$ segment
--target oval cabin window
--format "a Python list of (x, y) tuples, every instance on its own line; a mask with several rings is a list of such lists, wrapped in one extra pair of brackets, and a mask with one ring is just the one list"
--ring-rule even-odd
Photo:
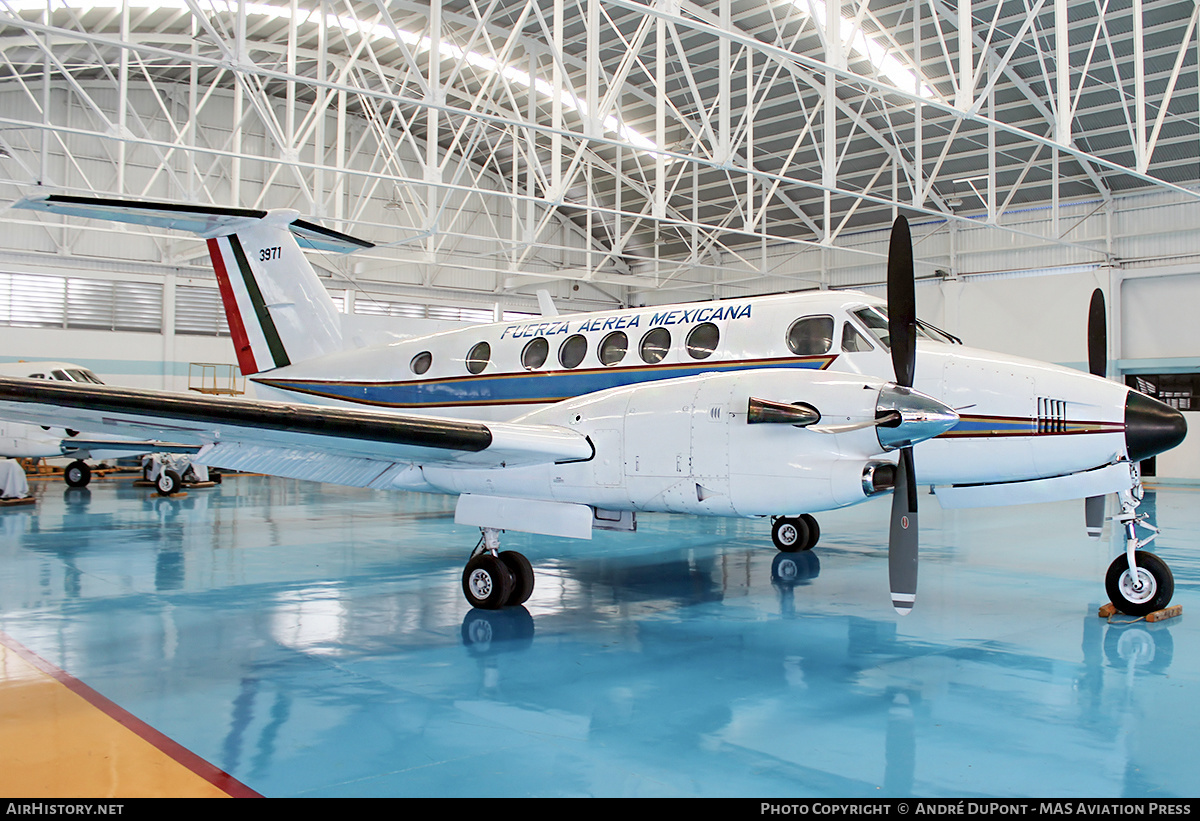
[(599, 345), (599, 358), (604, 365), (615, 365), (622, 361), (628, 349), (628, 337), (623, 331), (614, 331), (606, 336)]
[(788, 347), (792, 353), (798, 356), (819, 355), (828, 353), (832, 346), (834, 331), (834, 319), (828, 315), (796, 319), (788, 329), (786, 340)]
[(564, 341), (559, 352), (559, 360), (563, 367), (570, 369), (577, 367), (583, 360), (587, 350), (587, 341), (584, 336), (576, 334)]
[(422, 351), (413, 357), (410, 363), (410, 368), (413, 373), (420, 375), (426, 373), (432, 365), (432, 354), (428, 351)]
[(661, 362), (666, 357), (671, 345), (671, 336), (668, 329), (661, 327), (650, 329), (643, 337), (640, 343), (639, 352), (643, 361), (650, 364)]
[(686, 347), (689, 355), (695, 359), (705, 359), (713, 353), (719, 341), (720, 332), (716, 325), (709, 323), (703, 323), (691, 329), (686, 339)]
[(480, 342), (471, 348), (466, 360), (466, 367), (471, 374), (478, 374), (482, 372), (488, 364), (490, 360), (490, 345), (486, 342)]
[(526, 344), (522, 351), (521, 360), (524, 368), (530, 370), (534, 370), (543, 366), (547, 360), (549, 349), (549, 342), (543, 337), (537, 337)]

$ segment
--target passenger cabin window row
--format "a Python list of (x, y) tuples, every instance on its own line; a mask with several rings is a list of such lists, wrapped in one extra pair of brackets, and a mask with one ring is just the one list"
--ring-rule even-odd
[[(837, 340), (842, 352), (868, 352), (874, 348), (866, 336), (849, 321), (843, 322), (839, 339), (835, 317), (822, 315), (797, 318), (788, 328), (785, 339), (789, 351), (796, 356), (817, 356), (829, 353)], [(706, 322), (694, 326), (684, 338), (684, 349), (693, 360), (705, 360), (714, 353), (720, 341), (720, 330), (714, 323)], [(637, 353), (644, 364), (657, 364), (665, 360), (673, 342), (670, 329), (659, 326), (648, 330), (637, 343)], [(614, 366), (624, 361), (630, 349), (630, 339), (624, 331), (612, 331), (600, 340), (596, 356), (604, 366)], [(573, 334), (558, 346), (557, 361), (564, 369), (575, 369), (581, 365), (588, 352), (588, 338), (581, 334)], [(531, 371), (543, 368), (550, 357), (550, 341), (540, 335), (526, 343), (521, 352), (520, 361), (523, 368)], [(491, 361), (491, 345), (486, 342), (478, 342), (466, 353), (465, 368), (471, 374), (481, 374)], [(856, 312), (874, 336), (886, 347), (887, 319), (877, 309)], [(410, 370), (417, 375), (425, 374), (431, 368), (433, 357), (431, 351), (422, 351), (410, 360)]]
[[(705, 359), (713, 354), (720, 340), (720, 330), (714, 323), (703, 323), (691, 329), (685, 339), (685, 349), (690, 357), (697, 360)], [(672, 335), (666, 327), (655, 327), (642, 336), (637, 348), (641, 360), (647, 364), (657, 364), (665, 359), (672, 345)], [(612, 331), (601, 340), (597, 349), (597, 357), (604, 366), (614, 366), (625, 360), (630, 348), (630, 339), (624, 331)], [(582, 363), (588, 351), (588, 339), (583, 335), (575, 333), (562, 342), (557, 351), (558, 362), (564, 369), (575, 369)], [(541, 369), (549, 359), (550, 343), (545, 337), (536, 337), (524, 345), (520, 357), (521, 365), (527, 370)], [(479, 342), (470, 349), (464, 361), (467, 371), (472, 374), (482, 374), (491, 360), (491, 348), (488, 342)], [(421, 351), (410, 360), (410, 371), (418, 376), (429, 372), (434, 358), (430, 351)]]

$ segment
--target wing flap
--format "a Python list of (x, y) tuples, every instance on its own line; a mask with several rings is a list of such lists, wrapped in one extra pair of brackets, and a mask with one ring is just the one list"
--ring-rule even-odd
[(584, 435), (553, 425), (484, 422), (390, 413), (383, 411), (288, 405), (284, 403), (217, 396), (180, 394), (105, 386), (0, 377), (0, 416), (14, 420), (97, 431), (134, 432), (149, 438), (164, 437), (185, 444), (233, 443), (306, 453), (309, 458), (337, 456), (388, 463), (427, 464), (468, 467), (503, 467), (590, 459), (594, 451)]
[(195, 460), (210, 466), (239, 471), (262, 473), (289, 478), (376, 489), (433, 489), (426, 486), (418, 468), (411, 464), (359, 457), (329, 454), (315, 460), (311, 451), (228, 442), (205, 446)]

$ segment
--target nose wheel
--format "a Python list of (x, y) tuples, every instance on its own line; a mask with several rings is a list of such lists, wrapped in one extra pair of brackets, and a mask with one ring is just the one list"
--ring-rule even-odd
[(472, 607), (488, 610), (495, 610), (508, 606), (521, 605), (530, 598), (534, 588), (534, 575), (531, 564), (524, 555), (516, 551), (499, 551), (499, 530), (483, 527), (483, 535), (464, 569), (462, 580), (464, 595)]
[(1123, 554), (1115, 559), (1110, 566), (1106, 575), (1106, 591), (1113, 605), (1123, 613), (1132, 616), (1144, 616), (1167, 607), (1173, 595), (1174, 587), (1173, 576), (1167, 564), (1154, 554), (1144, 551), (1136, 551), (1134, 560), (1135, 566), (1131, 572), (1128, 556)]
[[(1155, 554), (1141, 550), (1158, 535), (1158, 529), (1146, 521), (1147, 516), (1137, 514), (1136, 510), (1142, 498), (1142, 488), (1139, 480), (1131, 490), (1120, 493), (1121, 511), (1114, 519), (1124, 528), (1126, 535), (1126, 551), (1112, 562), (1106, 574), (1106, 591), (1113, 606), (1127, 615), (1140, 617), (1167, 608), (1175, 590), (1173, 576), (1167, 564)], [(1149, 532), (1145, 538), (1138, 538), (1138, 526)]]

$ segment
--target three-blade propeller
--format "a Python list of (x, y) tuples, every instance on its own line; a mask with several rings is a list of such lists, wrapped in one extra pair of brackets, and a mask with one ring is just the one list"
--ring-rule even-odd
[[(908, 222), (904, 216), (898, 216), (894, 224), (889, 247), (887, 278), (888, 328), (895, 380), (898, 385), (909, 389), (913, 386), (916, 346), (915, 285), (911, 238)], [(902, 615), (911, 611), (915, 600), (918, 570), (918, 541), (917, 490), (911, 444), (901, 448), (895, 482), (889, 536), (889, 576), (893, 607)]]

